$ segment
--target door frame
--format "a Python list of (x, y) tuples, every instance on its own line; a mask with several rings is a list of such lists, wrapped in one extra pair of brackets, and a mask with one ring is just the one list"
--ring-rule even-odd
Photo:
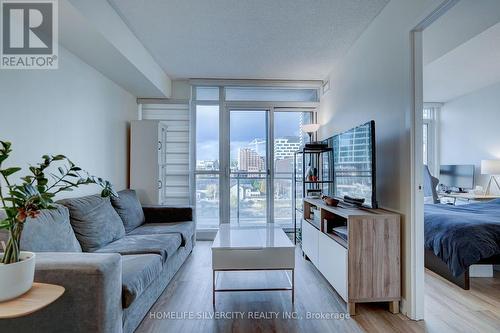
[(424, 206), (423, 183), (423, 110), (424, 106), (423, 93), (423, 31), (461, 0), (444, 0), (440, 5), (410, 31), (410, 40), (411, 68), (410, 73), (411, 89), (410, 93), (411, 99), (411, 104), (409, 117), (410, 123), (410, 141), (411, 193), (410, 240), (411, 271), (409, 291), (410, 294), (411, 304), (407, 304), (409, 311), (407, 315), (414, 320), (424, 320), (425, 267), (424, 269)]

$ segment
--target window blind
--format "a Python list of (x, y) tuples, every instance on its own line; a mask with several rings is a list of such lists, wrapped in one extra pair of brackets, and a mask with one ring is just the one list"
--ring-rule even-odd
[(190, 168), (189, 164), (190, 130), (190, 119), (189, 104), (142, 104), (143, 119), (148, 120), (160, 120), (167, 124), (166, 153), (166, 163), (164, 168), (160, 171), (165, 173), (166, 184), (163, 187), (164, 191), (165, 205), (191, 205), (191, 187), (189, 173)]

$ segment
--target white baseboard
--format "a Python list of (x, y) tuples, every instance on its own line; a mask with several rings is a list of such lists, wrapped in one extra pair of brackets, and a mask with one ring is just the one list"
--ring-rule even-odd
[(469, 276), (472, 277), (493, 277), (493, 265), (471, 265), (469, 268)]

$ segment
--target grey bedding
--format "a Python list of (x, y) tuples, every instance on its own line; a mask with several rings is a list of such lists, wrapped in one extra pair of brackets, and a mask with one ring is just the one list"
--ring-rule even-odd
[(425, 205), (425, 247), (431, 250), (447, 264), (454, 276), (458, 277), (471, 265), (483, 259), (496, 255), (500, 255), (500, 198), (487, 202), (457, 206), (445, 205)]

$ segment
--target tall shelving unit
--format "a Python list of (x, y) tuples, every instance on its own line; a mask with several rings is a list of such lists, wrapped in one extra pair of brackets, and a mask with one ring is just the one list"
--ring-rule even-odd
[[(294, 153), (294, 166), (292, 188), (292, 204), (293, 208), (292, 217), (294, 225), (294, 243), (301, 242), (301, 236), (303, 212), (303, 200), (306, 196), (307, 190), (321, 190), (322, 193), (327, 193), (329, 185), (333, 184), (333, 178), (330, 177), (329, 167), (330, 155), (333, 151), (332, 148), (324, 148), (318, 149), (304, 148)], [(317, 168), (318, 174), (318, 180), (314, 181), (306, 179), (306, 171), (310, 165), (313, 168)]]

